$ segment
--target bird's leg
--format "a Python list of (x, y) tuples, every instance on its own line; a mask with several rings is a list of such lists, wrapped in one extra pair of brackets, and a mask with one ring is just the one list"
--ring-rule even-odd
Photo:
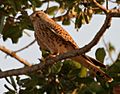
[(53, 52), (55, 53), (51, 53), (44, 59), (48, 59), (51, 58), (55, 57), (57, 57), (55, 56), (60, 54), (57, 52)]

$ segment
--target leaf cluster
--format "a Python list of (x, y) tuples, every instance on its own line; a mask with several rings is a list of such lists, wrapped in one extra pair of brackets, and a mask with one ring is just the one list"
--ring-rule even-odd
[[(20, 37), (22, 37), (24, 29), (33, 30), (33, 28), (30, 21), (29, 17), (28, 12), (32, 10), (33, 11), (35, 11), (36, 8), (40, 8), (44, 5), (48, 5), (47, 6), (46, 10), (44, 7), (44, 11), (50, 15), (53, 15), (55, 20), (56, 17), (56, 21), (62, 21), (62, 24), (65, 25), (70, 25), (71, 22), (74, 22), (76, 30), (77, 29), (79, 29), (83, 24), (87, 24), (89, 23), (91, 19), (93, 14), (103, 14), (103, 12), (97, 7), (94, 4), (91, 0), (0, 0), (0, 33), (2, 34), (3, 38), (4, 41), (8, 39), (9, 38), (11, 39), (13, 43), (17, 43)], [(101, 4), (102, 4), (106, 1), (102, 0), (97, 1)], [(56, 12), (60, 12), (60, 16), (58, 17), (54, 16), (58, 13)], [(119, 3), (118, 0), (115, 2)], [(71, 19), (74, 18), (76, 19)]]
[[(50, 94), (111, 94), (114, 92), (115, 92), (116, 88), (119, 88), (120, 80), (119, 81), (120, 77), (120, 55), (119, 53), (117, 60), (112, 63), (111, 65), (107, 65), (107, 70), (105, 69), (103, 69), (106, 73), (112, 77), (113, 77), (114, 81), (110, 83), (103, 81), (105, 80), (98, 75), (96, 77), (93, 72), (89, 71), (79, 63), (71, 60), (60, 61), (50, 67), (47, 67), (43, 69), (33, 73), (27, 74), (25, 78), (19, 77), (18, 75), (15, 79), (14, 77), (5, 78), (7, 82), (11, 85), (10, 87), (6, 85), (5, 86), (5, 87), (9, 91), (4, 94), (17, 94), (15, 93), (22, 94), (45, 94), (43, 93)], [(96, 58), (101, 61), (104, 62), (105, 56), (106, 58), (106, 53), (104, 48), (98, 48), (96, 52)]]

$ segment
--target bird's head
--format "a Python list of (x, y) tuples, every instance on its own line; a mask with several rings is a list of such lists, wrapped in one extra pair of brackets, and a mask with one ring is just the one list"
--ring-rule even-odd
[(40, 20), (44, 19), (49, 16), (43, 12), (45, 11), (36, 11), (30, 15), (30, 20), (33, 22), (39, 19)]

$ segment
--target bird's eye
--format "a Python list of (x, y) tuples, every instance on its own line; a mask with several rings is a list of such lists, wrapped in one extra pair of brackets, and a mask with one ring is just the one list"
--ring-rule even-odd
[(36, 14), (36, 17), (39, 17), (39, 14)]

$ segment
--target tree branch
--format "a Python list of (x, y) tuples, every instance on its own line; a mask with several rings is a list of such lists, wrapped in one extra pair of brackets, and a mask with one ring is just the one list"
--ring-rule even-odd
[[(69, 18), (69, 19), (73, 18), (77, 16), (77, 13), (71, 13), (73, 12), (68, 13), (67, 11), (67, 13), (61, 16), (51, 18), (55, 21), (63, 21), (65, 17)], [(101, 5), (95, 0), (91, 0), (95, 3), (96, 6), (102, 10), (107, 14), (108, 10)]]
[(97, 2), (96, 0), (92, 0), (97, 7), (98, 7), (106, 13), (104, 14), (109, 14), (113, 17), (120, 17), (120, 9), (113, 9), (109, 10), (104, 7)]
[(33, 72), (34, 71), (40, 70), (41, 68), (41, 70), (45, 68), (47, 66), (49, 66), (55, 63), (56, 62), (61, 60), (64, 59), (80, 55), (87, 52), (94, 46), (98, 43), (100, 39), (105, 32), (107, 28), (109, 28), (111, 21), (111, 17), (112, 17), (111, 15), (107, 15), (107, 16), (103, 25), (92, 41), (87, 45), (80, 49), (72, 51), (62, 54), (59, 55), (55, 57), (48, 59), (47, 59), (45, 64), (43, 63), (37, 64), (30, 67), (26, 67), (18, 69), (10, 70), (2, 72), (0, 72), (0, 78), (7, 77), (7, 76), (20, 75)]
[(96, 0), (92, 0), (97, 7), (98, 7), (105, 12), (106, 15), (108, 12), (108, 10), (97, 2)]
[(120, 8), (118, 9), (113, 9), (109, 10), (109, 14), (113, 17), (120, 17)]
[(33, 66), (31, 64), (22, 58), (18, 56), (15, 52), (8, 49), (4, 46), (0, 45), (0, 50), (5, 53), (16, 59), (25, 65), (29, 66)]
[(36, 40), (33, 40), (33, 41), (24, 47), (18, 50), (14, 51), (16, 53), (21, 51), (27, 48), (36, 42)]
[[(120, 17), (120, 9), (113, 9), (109, 10), (104, 7), (97, 2), (96, 0), (92, 0), (97, 7), (101, 9), (101, 10), (105, 12), (105, 14), (112, 13), (113, 13), (114, 16), (112, 17)], [(76, 17), (77, 15), (77, 13), (73, 13), (69, 12), (71, 13), (67, 13), (61, 16), (56, 17), (52, 18), (54, 21), (63, 21), (65, 17), (72, 18)]]

